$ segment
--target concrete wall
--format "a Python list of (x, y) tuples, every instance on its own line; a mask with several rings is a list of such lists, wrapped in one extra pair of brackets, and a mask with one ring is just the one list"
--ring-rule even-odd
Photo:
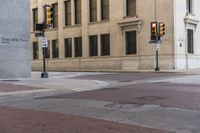
[(31, 68), (30, 57), (30, 27), (29, 23), (30, 21), (29, 12), (30, 8), (28, 0), (0, 0), (0, 31), (0, 78), (21, 78), (30, 77)]

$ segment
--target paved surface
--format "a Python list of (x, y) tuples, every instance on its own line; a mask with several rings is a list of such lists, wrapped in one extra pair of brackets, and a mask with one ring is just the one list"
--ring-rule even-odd
[(102, 120), (98, 120), (93, 118), (89, 118), (71, 115), (66, 115), (58, 113), (44, 112), (40, 111), (26, 110), (13, 108), (1, 107), (0, 110), (0, 129), (1, 133), (117, 133), (115, 132), (122, 133), (131, 133), (135, 132), (140, 133), (171, 133), (166, 131), (147, 128), (143, 128), (136, 126), (122, 124), (115, 122), (110, 122)]
[[(0, 92), (0, 112), (4, 125), (5, 126), (0, 126), (0, 131), (4, 131), (5, 133), (22, 132), (30, 132), (30, 129), (34, 127), (39, 127), (31, 131), (34, 132), (50, 133), (50, 129), (54, 133), (60, 132), (73, 133), (81, 132), (80, 133), (88, 132), (90, 128), (94, 133), (100, 131), (104, 133), (120, 132), (121, 133), (132, 132), (143, 133), (155, 133), (159, 132), (163, 133), (167, 132), (188, 133), (200, 133), (200, 105), (198, 101), (200, 100), (200, 85), (198, 71), (196, 74), (193, 70), (191, 74), (190, 72), (184, 73), (140, 73), (78, 73), (74, 72), (70, 73), (50, 73), (51, 77), (52, 78), (43, 80), (39, 79), (40, 73), (33, 73), (33, 79), (18, 79), (21, 81), (10, 81), (7, 83), (4, 82), (0, 83), (0, 89), (9, 83), (10, 86), (19, 86), (19, 91), (11, 92)], [(33, 88), (39, 88), (41, 89), (29, 90), (20, 90), (20, 86), (27, 86)], [(9, 122), (13, 128), (12, 130), (8, 130)], [(69, 124), (71, 123), (70, 127), (68, 125), (65, 129), (64, 123)], [(76, 127), (81, 127), (80, 130)], [(24, 117), (21, 116), (25, 113)], [(66, 130), (70, 128), (70, 131)]]

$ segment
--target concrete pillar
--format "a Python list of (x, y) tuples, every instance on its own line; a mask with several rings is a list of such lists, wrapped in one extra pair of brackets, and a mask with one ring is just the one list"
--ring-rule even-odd
[(88, 19), (89, 21), (88, 16), (88, 9), (89, 1), (87, 0), (82, 0), (82, 39), (83, 53), (83, 57), (87, 58), (88, 56), (89, 58), (89, 46), (88, 31)]
[(101, 0), (97, 0), (97, 21), (101, 21)]
[(64, 9), (64, 1), (62, 0), (58, 0), (58, 32), (59, 30), (58, 35), (59, 50), (59, 58), (64, 58), (65, 54), (64, 56), (65, 53), (64, 42), (63, 30), (64, 24), (64, 14), (65, 16)]
[(30, 1), (28, 0), (0, 0), (1, 5), (0, 22), (0, 79), (17, 78), (25, 78), (30, 77), (31, 71), (31, 67), (30, 36), (30, 5)]
[(71, 19), (72, 23), (71, 21), (72, 25), (75, 25), (75, 1), (73, 0), (71, 0), (71, 11), (72, 15), (71, 13), (72, 17)]

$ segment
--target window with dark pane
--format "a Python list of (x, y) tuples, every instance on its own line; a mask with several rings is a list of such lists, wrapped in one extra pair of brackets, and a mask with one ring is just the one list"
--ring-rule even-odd
[(74, 39), (75, 53), (75, 57), (82, 57), (82, 38), (81, 37), (77, 37), (75, 38)]
[(65, 26), (67, 26), (71, 25), (71, 0), (67, 0), (66, 2), (65, 0)]
[(81, 24), (81, 0), (75, 0), (75, 24)]
[(38, 46), (38, 42), (33, 42), (33, 58), (34, 60), (39, 59), (39, 55)]
[(109, 18), (109, 0), (101, 0), (101, 19), (104, 20), (108, 20)]
[(32, 9), (33, 17), (33, 30), (36, 30), (35, 26), (38, 22), (38, 9), (36, 8), (34, 9)]
[(136, 15), (136, 0), (126, 0), (126, 10), (127, 16), (131, 17), (135, 17)]
[(110, 35), (108, 34), (102, 34), (101, 37), (101, 56), (109, 56), (110, 54)]
[(46, 58), (50, 58), (50, 40), (48, 40), (48, 48), (46, 50)]
[(58, 40), (52, 40), (52, 58), (59, 58), (59, 49)]
[(65, 38), (65, 56), (66, 58), (71, 57), (72, 57), (72, 39), (71, 38), (67, 38), (66, 40)]
[(193, 30), (189, 29), (187, 31), (187, 39), (188, 49), (188, 53), (189, 53), (193, 54), (194, 52), (194, 39), (193, 34), (194, 34)]
[(94, 22), (97, 21), (97, 0), (89, 0), (90, 2), (90, 22)]
[(57, 3), (52, 5), (53, 7), (53, 28), (57, 28), (58, 26), (58, 4)]
[(128, 31), (130, 32), (126, 32), (126, 53), (127, 55), (132, 54), (136, 54), (137, 52), (137, 42), (136, 31)]
[(89, 36), (89, 55), (92, 56), (98, 56), (98, 36), (96, 35), (92, 35), (94, 36)]

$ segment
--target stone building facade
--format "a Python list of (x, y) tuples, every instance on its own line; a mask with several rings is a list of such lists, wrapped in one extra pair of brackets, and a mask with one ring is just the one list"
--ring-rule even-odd
[(155, 44), (149, 44), (150, 38), (150, 23), (154, 21), (164, 22), (166, 26), (166, 34), (163, 38), (159, 53), (159, 63), (161, 70), (185, 69), (199, 67), (200, 65), (199, 55), (200, 47), (200, 31), (199, 22), (200, 18), (199, 9), (200, 1), (196, 0), (44, 0), (44, 3), (40, 0), (31, 0), (31, 35), (33, 56), (32, 67), (33, 70), (42, 70), (42, 52), (40, 38), (36, 38), (34, 35), (34, 23), (39, 23), (43, 22), (43, 4), (53, 5), (54, 11), (54, 28), (46, 30), (46, 35), (49, 41), (47, 65), (49, 70), (64, 71), (99, 71), (122, 70), (128, 71), (147, 70), (154, 70), (155, 66)]

